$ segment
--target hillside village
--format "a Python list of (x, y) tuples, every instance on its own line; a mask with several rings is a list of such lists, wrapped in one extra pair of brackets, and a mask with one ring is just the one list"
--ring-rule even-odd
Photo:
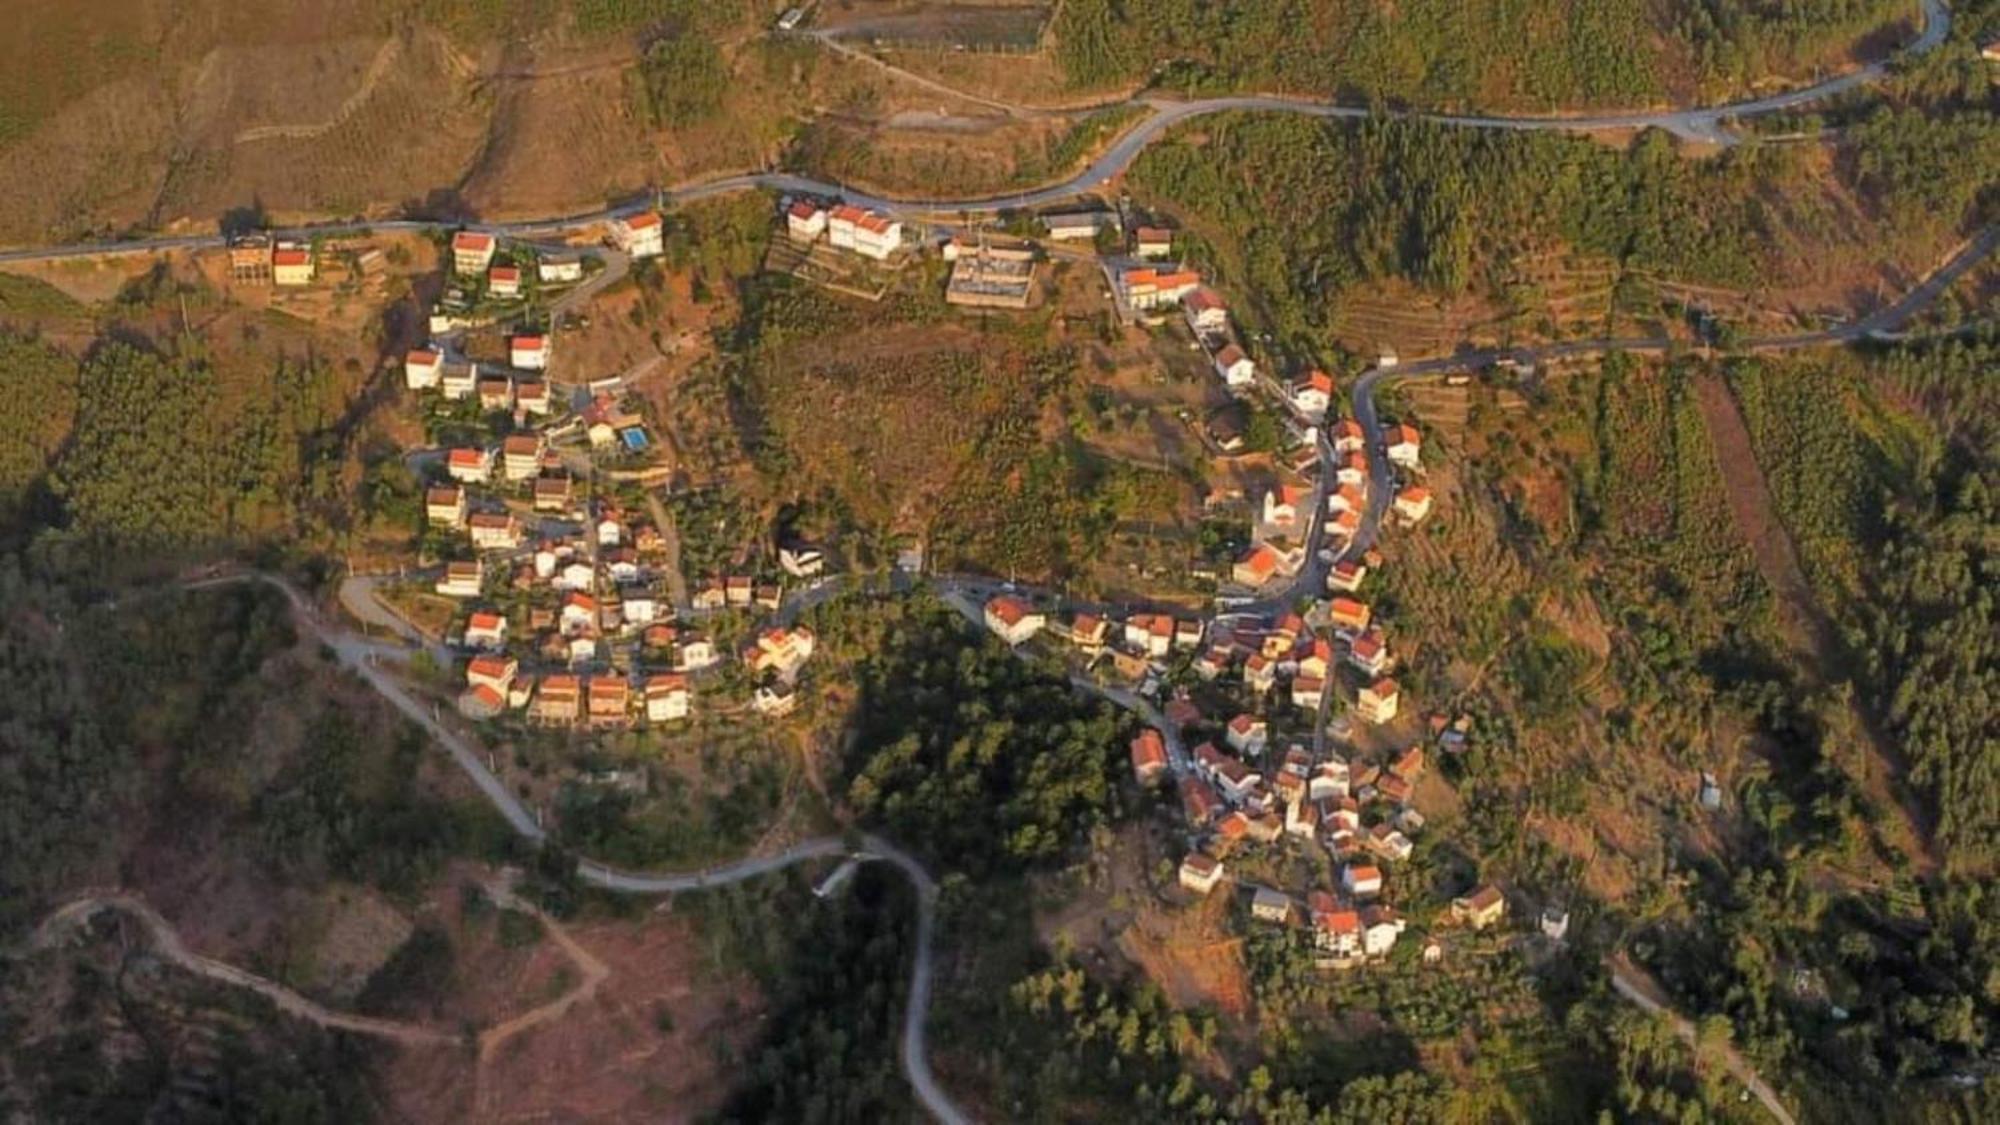
[[(1116, 320), (1149, 332), (1185, 333), (1226, 395), (1282, 417), (1286, 431), (1276, 479), (1249, 500), (1250, 540), (1217, 577), (1211, 612), (1164, 604), (1092, 604), (978, 576), (928, 573), (920, 551), (906, 552), (899, 572), (928, 580), (969, 618), (1024, 655), (1044, 652), (1068, 664), (1079, 683), (1132, 710), (1148, 724), (1126, 749), (1136, 784), (1163, 792), (1185, 833), (1178, 885), (1193, 900), (1236, 885), (1257, 924), (1308, 926), (1320, 965), (1343, 969), (1387, 957), (1410, 922), (1384, 901), (1384, 891), (1425, 827), (1416, 792), (1431, 756), (1464, 746), (1469, 724), (1420, 714), (1396, 680), (1392, 627), (1367, 604), (1379, 533), (1406, 534), (1432, 515), (1420, 431), (1405, 422), (1370, 427), (1338, 413), (1335, 380), (1319, 368), (1280, 373), (1252, 361), (1221, 293), (1173, 259), (1174, 231), (1141, 224), (1127, 235), (1114, 212), (1050, 215), (1038, 221), (1039, 240), (950, 231), (925, 240), (894, 218), (850, 204), (803, 197), (781, 199), (767, 265), (855, 298), (878, 298), (899, 272), (930, 256), (948, 264), (944, 300), (980, 314), (1030, 306), (1050, 255), (1081, 256), (1101, 269)], [(799, 612), (841, 587), (826, 552), (806, 541), (783, 542), (773, 570), (681, 575), (657, 489), (670, 471), (616, 375), (571, 368), (561, 346), (569, 310), (596, 284), (663, 252), (661, 213), (646, 210), (609, 222), (597, 245), (543, 245), (462, 229), (447, 244), (447, 282), (429, 318), (429, 339), (403, 356), (403, 383), (434, 442), (404, 455), (424, 481), (421, 551), (383, 591), (382, 604), (431, 636), (457, 669), (457, 708), (465, 719), (495, 731), (671, 732), (708, 707), (774, 722), (794, 712), (817, 645)], [(1442, 921), (1484, 928), (1501, 919), (1506, 900), (1494, 886), (1467, 886)], [(267, 252), (274, 284), (310, 283), (310, 249), (250, 241), (241, 257)], [(1321, 881), (1293, 883), (1300, 858), (1320, 862)]]

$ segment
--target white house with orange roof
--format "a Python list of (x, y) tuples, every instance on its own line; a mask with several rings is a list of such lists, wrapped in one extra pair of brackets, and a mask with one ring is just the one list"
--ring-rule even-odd
[(660, 256), (664, 251), (664, 224), (658, 212), (649, 210), (627, 217), (613, 220), (610, 225), (610, 232), (613, 243), (618, 249), (635, 259), (640, 259)]
[(597, 629), (599, 608), (597, 600), (588, 594), (578, 591), (572, 591), (565, 598), (559, 614), (559, 630), (564, 636), (575, 637), (592, 633)]
[(548, 365), (551, 349), (550, 337), (540, 333), (522, 333), (510, 336), (510, 364), (517, 369), (528, 370), (544, 370)]
[(1213, 367), (1228, 388), (1240, 388), (1248, 386), (1256, 380), (1256, 365), (1237, 344), (1229, 344), (1216, 353), (1213, 359)]
[(505, 647), (507, 635), (507, 620), (502, 614), (489, 611), (475, 611), (470, 616), (463, 634), (462, 642), (466, 647), (483, 651), (499, 651)]
[(1149, 727), (1143, 730), (1130, 743), (1130, 757), (1135, 779), (1141, 786), (1154, 784), (1164, 776), (1169, 766), (1163, 738), (1159, 731)]
[(1358, 600), (1344, 597), (1331, 598), (1328, 608), (1328, 619), (1333, 628), (1340, 633), (1355, 633), (1368, 629), (1372, 616), (1372, 611), (1368, 605)]
[(467, 230), (461, 230), (454, 234), (451, 246), (454, 273), (463, 276), (475, 276), (483, 274), (490, 268), (497, 249), (497, 241), (492, 234)]
[(1334, 391), (1334, 384), (1331, 376), (1322, 370), (1316, 368), (1309, 371), (1293, 384), (1290, 390), (1290, 398), (1293, 406), (1302, 413), (1315, 417), (1322, 416), (1330, 408)]
[(1343, 418), (1333, 425), (1330, 437), (1332, 446), (1337, 454), (1344, 454), (1364, 451), (1366, 444), (1365, 432), (1358, 422), (1351, 418)]
[(744, 652), (745, 664), (755, 673), (774, 672), (786, 679), (794, 677), (814, 652), (817, 639), (808, 627), (798, 626), (791, 628), (776, 627), (762, 630)]
[(903, 235), (901, 221), (851, 205), (844, 204), (834, 208), (828, 217), (827, 230), (830, 246), (850, 250), (876, 260), (884, 260), (901, 248)]
[(1337, 483), (1365, 486), (1369, 478), (1369, 465), (1365, 453), (1355, 450), (1338, 455), (1335, 476)]
[(465, 524), (467, 505), (464, 489), (456, 486), (441, 486), (428, 489), (426, 493), (426, 514), (428, 523), (434, 526), (442, 526), (457, 530)]
[(411, 349), (406, 354), (404, 366), (406, 385), (410, 390), (423, 390), (437, 387), (443, 361), (441, 353), (431, 348)]
[(1196, 894), (1208, 895), (1225, 876), (1224, 864), (1203, 851), (1191, 851), (1184, 859), (1178, 871), (1178, 881), (1182, 887)]
[(1380, 869), (1371, 864), (1349, 864), (1343, 868), (1341, 876), (1342, 887), (1352, 897), (1369, 897), (1379, 894), (1382, 888), (1382, 877)]
[(504, 697), (509, 694), (518, 673), (518, 662), (507, 656), (483, 655), (474, 658), (467, 664), (466, 679), (468, 686), (488, 686)]
[(984, 620), (988, 629), (1010, 646), (1018, 646), (1037, 635), (1047, 624), (1046, 616), (1033, 608), (1023, 599), (1010, 595), (1002, 594), (991, 598), (984, 607)]
[(1378, 630), (1370, 630), (1356, 635), (1351, 643), (1347, 658), (1348, 663), (1372, 677), (1381, 677), (1393, 667), (1393, 659), (1383, 634)]
[(650, 723), (663, 723), (687, 719), (691, 710), (691, 695), (686, 677), (679, 675), (655, 675), (645, 680), (644, 693), (646, 716)]
[(454, 402), (471, 396), (476, 391), (479, 377), (476, 365), (468, 361), (444, 362), (438, 381), (438, 386), (444, 398)]
[(1421, 437), (1413, 426), (1399, 423), (1385, 428), (1384, 442), (1389, 460), (1400, 467), (1413, 470), (1421, 468)]
[(1429, 490), (1421, 486), (1410, 486), (1400, 491), (1394, 501), (1394, 510), (1399, 519), (1407, 525), (1414, 525), (1426, 519), (1433, 509), (1433, 496)]
[(1368, 568), (1364, 563), (1354, 560), (1343, 559), (1335, 563), (1328, 573), (1327, 584), (1329, 592), (1342, 592), (1351, 593), (1359, 591), (1368, 574)]
[(1133, 614), (1123, 624), (1123, 635), (1126, 645), (1153, 658), (1164, 658), (1171, 652), (1175, 631), (1175, 621), (1171, 615), (1152, 613)]
[(1193, 271), (1181, 271), (1163, 272), (1150, 266), (1128, 270), (1119, 275), (1119, 287), (1124, 297), (1124, 303), (1133, 310), (1146, 311), (1173, 305), (1200, 287), (1200, 275)]
[(1350, 963), (1362, 955), (1362, 927), (1359, 913), (1350, 907), (1343, 906), (1330, 892), (1313, 890), (1307, 898), (1314, 947), (1317, 953), (1336, 964)]
[(1356, 713), (1363, 721), (1373, 724), (1383, 724), (1394, 720), (1398, 714), (1400, 699), (1399, 686), (1394, 679), (1383, 678), (1361, 688), (1357, 696)]
[(1257, 651), (1247, 657), (1242, 670), (1243, 683), (1254, 693), (1261, 694), (1269, 691), (1276, 683), (1276, 661)]
[(1228, 327), (1228, 308), (1218, 294), (1205, 286), (1197, 288), (1183, 298), (1183, 310), (1190, 328), (1199, 336), (1225, 332)]
[(525, 434), (517, 433), (504, 438), (501, 447), (501, 468), (503, 477), (513, 482), (534, 478), (540, 470), (542, 439), (539, 434)]
[(525, 414), (534, 415), (545, 415), (551, 412), (554, 404), (548, 382), (538, 379), (521, 381), (515, 385), (517, 407)]
[(1268, 741), (1269, 727), (1264, 720), (1248, 713), (1236, 715), (1225, 729), (1225, 739), (1232, 748), (1247, 756), (1254, 756), (1262, 753)]
[(522, 290), (522, 273), (519, 267), (511, 265), (494, 265), (489, 270), (487, 276), (487, 286), (489, 295), (495, 298), (508, 299), (519, 298)]
[(828, 225), (828, 212), (815, 201), (803, 197), (794, 201), (786, 211), (787, 233), (792, 239), (802, 242), (813, 242), (826, 232)]
[(520, 521), (510, 512), (473, 512), (466, 519), (466, 530), (472, 534), (472, 549), (477, 550), (512, 550), (520, 545)]
[(485, 483), (490, 479), (493, 463), (491, 452), (481, 448), (461, 448), (452, 448), (447, 452), (446, 461), (447, 474), (451, 479), (466, 483)]
[(1406, 921), (1388, 905), (1372, 904), (1363, 909), (1361, 913), (1363, 928), (1363, 954), (1372, 958), (1384, 957), (1389, 954), (1406, 927)]
[(1171, 229), (1155, 227), (1142, 226), (1136, 229), (1134, 244), (1134, 251), (1140, 258), (1163, 259), (1171, 256), (1173, 233)]
[(1281, 562), (1278, 552), (1268, 544), (1255, 545), (1232, 566), (1232, 578), (1238, 584), (1251, 587), (1260, 587), (1277, 576)]
[(273, 250), (271, 256), (273, 284), (283, 287), (292, 287), (308, 285), (314, 280), (314, 260), (310, 247), (297, 242), (279, 242)]
[(476, 598), (481, 592), (484, 580), (483, 564), (477, 560), (447, 562), (443, 574), (435, 584), (435, 591), (442, 596), (458, 598)]

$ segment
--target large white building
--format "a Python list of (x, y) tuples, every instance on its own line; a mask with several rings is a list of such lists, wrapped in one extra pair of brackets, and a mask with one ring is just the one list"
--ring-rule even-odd
[(404, 367), (407, 387), (413, 390), (429, 389), (438, 385), (442, 367), (442, 356), (438, 351), (429, 349), (413, 349), (407, 353)]
[(837, 248), (848, 249), (877, 260), (884, 260), (902, 246), (902, 226), (900, 221), (849, 204), (832, 209), (827, 226), (830, 244)]
[(613, 220), (610, 225), (611, 239), (618, 249), (636, 259), (660, 256), (664, 250), (664, 229), (661, 217), (656, 211), (646, 211), (626, 218)]

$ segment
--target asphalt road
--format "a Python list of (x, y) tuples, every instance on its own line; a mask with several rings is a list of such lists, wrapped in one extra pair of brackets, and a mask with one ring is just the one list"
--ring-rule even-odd
[[(920, 1101), (935, 1118), (950, 1125), (966, 1125), (970, 1120), (937, 1083), (929, 1062), (925, 1027), (933, 991), (936, 882), (929, 872), (911, 856), (880, 837), (864, 835), (856, 852), (841, 837), (820, 837), (800, 842), (786, 851), (689, 872), (628, 872), (585, 858), (578, 863), (578, 877), (595, 886), (620, 893), (653, 894), (703, 890), (760, 877), (802, 862), (843, 855), (888, 863), (910, 881), (918, 897), (917, 939), (900, 1043), (901, 1064)], [(533, 813), (488, 767), (478, 746), (447, 723), (442, 710), (425, 704), (378, 666), (382, 656), (401, 657), (405, 650), (360, 637), (323, 620), (314, 606), (293, 585), (274, 575), (250, 571), (189, 583), (190, 589), (257, 581), (279, 590), (290, 601), (297, 624), (333, 651), (338, 659), (406, 717), (433, 736), (519, 835), (540, 843), (547, 834)], [(408, 638), (409, 628), (374, 605), (374, 585), (369, 579), (349, 579), (340, 590), (342, 604), (366, 621), (378, 622)], [(254, 977), (237, 983), (258, 987)]]
[[(1375, 112), (1367, 108), (1290, 97), (1246, 95), (1181, 101), (1158, 98), (1138, 99), (1152, 114), (1123, 135), (1081, 173), (1059, 183), (1020, 192), (970, 199), (888, 199), (812, 178), (773, 172), (743, 174), (680, 186), (662, 193), (668, 202), (679, 203), (752, 189), (843, 197), (856, 204), (912, 218), (982, 214), (1054, 204), (1094, 191), (1125, 170), (1141, 151), (1174, 126), (1204, 115), (1242, 110), (1300, 113), (1323, 118), (1364, 118)], [(1797, 90), (1715, 106), (1579, 115), (1493, 115), (1401, 112), (1397, 115), (1469, 128), (1573, 131), (1657, 127), (1691, 139), (1723, 145), (1737, 143), (1723, 122), (1795, 109), (1879, 80), (1887, 74), (1893, 62), (1881, 61)], [(425, 231), (465, 225), (509, 237), (532, 239), (642, 211), (655, 205), (652, 193), (605, 208), (515, 222), (458, 224), (412, 220), (338, 221), (293, 228), (283, 233), (300, 237), (355, 234), (367, 231)], [(0, 251), (0, 262), (213, 248), (224, 244), (219, 234), (91, 243)], [(1952, 23), (1945, 0), (1923, 0), (1925, 28), (1897, 57), (1922, 55), (1943, 42)]]

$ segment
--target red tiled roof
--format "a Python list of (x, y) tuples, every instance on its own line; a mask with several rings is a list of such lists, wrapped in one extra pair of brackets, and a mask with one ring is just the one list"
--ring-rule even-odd
[(466, 231), (459, 231), (454, 236), (452, 245), (454, 250), (482, 250), (492, 246), (494, 241), (493, 236), (482, 232)]
[(1003, 595), (991, 599), (987, 605), (988, 611), (1004, 624), (1010, 627), (1020, 623), (1030, 611), (1030, 607), (1019, 599)]
[(433, 364), (439, 361), (440, 357), (438, 352), (427, 349), (412, 349), (406, 355), (406, 363), (421, 365)]
[(1187, 306), (1197, 312), (1212, 310), (1226, 310), (1226, 305), (1213, 291), (1206, 288), (1200, 288), (1189, 294), (1184, 300)]
[(657, 212), (647, 211), (631, 216), (624, 221), (628, 230), (648, 229), (660, 225), (661, 217)]
[(1243, 561), (1253, 573), (1266, 576), (1274, 572), (1279, 561), (1275, 551), (1266, 545), (1258, 545)]
[[(496, 613), (482, 611), (471, 614), (468, 623), (468, 630), (492, 631), (500, 627), (504, 619)], [(481, 657), (473, 662), (476, 667), (480, 660), (493, 659)]]
[(1157, 730), (1147, 729), (1134, 738), (1130, 744), (1131, 761), (1135, 768), (1141, 768), (1164, 765), (1166, 761), (1164, 740)]
[(307, 264), (311, 261), (309, 251), (301, 249), (281, 249), (273, 251), (272, 260), (274, 266), (290, 266)]

